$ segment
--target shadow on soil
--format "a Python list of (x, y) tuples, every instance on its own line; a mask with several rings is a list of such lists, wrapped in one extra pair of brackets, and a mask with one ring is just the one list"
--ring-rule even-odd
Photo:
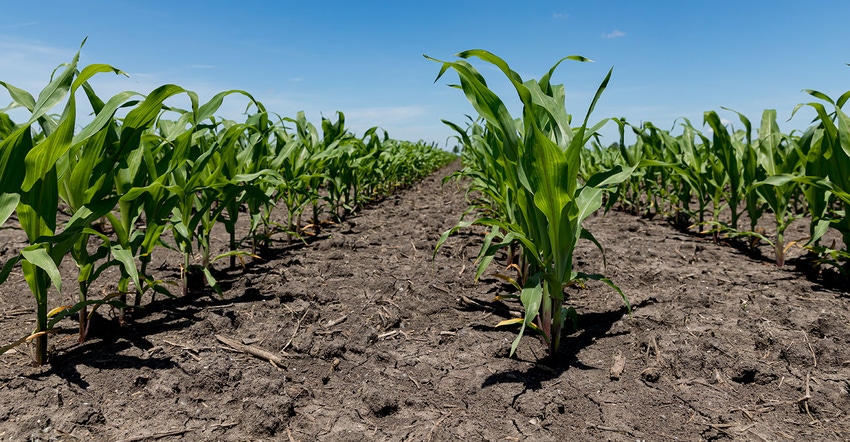
[[(89, 387), (75, 366), (82, 365), (99, 369), (141, 368), (161, 369), (174, 368), (177, 364), (168, 357), (156, 357), (153, 344), (144, 336), (187, 328), (197, 323), (202, 319), (195, 315), (205, 308), (214, 307), (219, 304), (247, 303), (256, 301), (263, 298), (257, 289), (249, 288), (242, 295), (224, 300), (210, 297), (201, 300), (201, 296), (191, 294), (185, 297), (164, 299), (151, 302), (143, 308), (137, 308), (127, 316), (134, 320), (129, 326), (119, 326), (117, 319), (107, 319), (99, 315), (92, 316), (91, 333), (87, 341), (55, 355), (51, 357), (45, 370), (32, 375), (33, 379), (54, 375), (82, 388)], [(134, 348), (144, 351), (144, 357), (129, 356), (122, 353)], [(155, 320), (135, 322), (135, 320), (152, 315), (155, 313), (162, 314)], [(76, 327), (70, 327), (67, 339), (76, 339)]]
[[(186, 296), (162, 297), (153, 300), (140, 307), (130, 307), (127, 312), (128, 325), (120, 326), (116, 318), (108, 319), (98, 314), (92, 316), (91, 332), (87, 341), (50, 357), (49, 362), (43, 370), (29, 376), (36, 379), (55, 375), (83, 389), (90, 387), (77, 368), (78, 364), (98, 369), (142, 368), (161, 369), (175, 368), (178, 364), (169, 357), (155, 357), (155, 353), (148, 354), (155, 346), (144, 337), (155, 334), (188, 328), (202, 319), (196, 315), (201, 311), (221, 305), (248, 303), (272, 299), (273, 295), (263, 296), (257, 288), (247, 286), (239, 296), (223, 298), (201, 280), (190, 283), (190, 290)], [(234, 293), (239, 280), (248, 275), (264, 273), (266, 260), (285, 259), (291, 251), (305, 248), (327, 239), (329, 231), (309, 237), (304, 240), (267, 250), (271, 256), (240, 266), (213, 271), (221, 290), (226, 293)], [(143, 350), (146, 354), (142, 357), (120, 354), (132, 348)], [(76, 327), (69, 327), (63, 334), (69, 339), (76, 339)], [(159, 316), (151, 321), (139, 321), (151, 316)]]
[[(505, 383), (522, 383), (524, 387), (523, 393), (528, 390), (536, 391), (542, 387), (543, 382), (556, 378), (572, 367), (582, 370), (597, 370), (603, 368), (586, 365), (577, 358), (577, 354), (583, 349), (603, 338), (619, 335), (608, 333), (612, 325), (628, 314), (627, 308), (623, 307), (617, 310), (599, 313), (584, 313), (579, 316), (579, 331), (569, 336), (563, 336), (560, 343), (561, 352), (555, 356), (547, 356), (537, 361), (534, 366), (526, 370), (514, 370), (492, 374), (482, 383), (482, 388)], [(656, 301), (651, 298), (632, 306), (633, 309), (644, 307)]]

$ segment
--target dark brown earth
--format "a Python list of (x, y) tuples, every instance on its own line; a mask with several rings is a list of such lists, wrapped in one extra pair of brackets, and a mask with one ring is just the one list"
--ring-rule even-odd
[[(850, 440), (850, 302), (846, 288), (807, 277), (793, 266), (802, 252), (794, 247), (788, 266), (779, 270), (767, 260), (671, 227), (663, 221), (642, 219), (619, 212), (592, 217), (586, 225), (606, 248), (607, 273), (629, 296), (633, 309), (630, 317), (617, 293), (600, 283), (569, 291), (569, 302), (579, 310), (579, 329), (564, 338), (559, 359), (546, 359), (543, 344), (531, 335), (522, 339), (516, 358), (507, 358), (515, 330), (493, 328), (520, 306), (492, 302), (493, 297), (510, 289), (491, 276), (473, 285), (474, 261), (482, 236), (474, 229), (451, 238), (431, 262), (438, 235), (455, 224), (466, 207), (464, 192), (455, 182), (440, 187), (441, 178), (450, 168), (322, 232), (317, 239), (297, 248), (277, 244), (273, 259), (221, 274), (224, 299), (204, 293), (149, 303), (122, 328), (105, 308), (106, 318), (95, 325), (94, 338), (78, 346), (72, 320), (61, 323), (66, 331), (52, 337), (53, 353), (48, 366), (32, 368), (26, 346), (0, 357), (0, 440), (182, 440), (385, 441), (726, 440)], [(32, 301), (19, 270), (0, 289), (0, 342), (11, 342), (33, 329)], [(577, 257), (578, 268), (590, 272), (602, 271), (600, 255), (592, 245), (582, 244)], [(217, 339), (218, 335), (280, 356), (279, 366), (237, 350)], [(159, 277), (176, 279), (180, 256), (158, 252)], [(22, 241), (17, 230), (3, 229), (5, 259)], [(622, 374), (611, 376), (616, 362), (624, 363)], [(56, 305), (70, 296), (52, 293)]]

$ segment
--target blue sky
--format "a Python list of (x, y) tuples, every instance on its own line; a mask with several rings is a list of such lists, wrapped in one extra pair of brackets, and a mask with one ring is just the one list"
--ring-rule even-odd
[[(835, 97), (850, 89), (850, 27), (843, 23), (850, 14), (849, 1), (612, 1), (486, 0), (269, 2), (251, 1), (50, 1), (30, 2), (3, 0), (0, 21), (0, 79), (36, 94), (47, 84), (52, 69), (71, 58), (87, 36), (80, 64), (107, 63), (127, 72), (131, 78), (101, 75), (92, 83), (104, 98), (127, 89), (145, 94), (161, 84), (174, 83), (199, 93), (203, 101), (222, 89), (246, 89), (273, 111), (288, 117), (303, 109), (312, 122), (343, 110), (349, 126), (358, 134), (375, 125), (386, 129), (393, 138), (444, 142), (453, 133), (440, 122), (442, 118), (461, 123), (473, 110), (460, 92), (445, 85), (457, 80), (451, 75), (433, 83), (440, 66), (423, 58), (423, 54), (446, 60), (464, 49), (484, 48), (506, 59), (523, 78), (538, 77), (561, 57), (580, 53), (596, 63), (565, 63), (559, 67), (553, 80), (566, 85), (568, 111), (581, 119), (589, 101), (608, 69), (614, 68), (612, 80), (590, 120), (621, 116), (633, 123), (649, 121), (662, 128), (671, 128), (680, 116), (700, 127), (704, 110), (718, 110), (725, 119), (737, 123), (736, 115), (720, 110), (724, 106), (744, 113), (757, 124), (763, 108), (777, 109), (783, 130), (807, 128), (811, 115), (804, 110), (786, 124), (796, 103), (811, 101), (801, 89), (817, 89)], [(520, 111), (499, 72), (479, 63), (475, 64), (505, 100), (516, 117)], [(234, 98), (221, 109), (224, 117), (238, 119), (246, 103)], [(613, 123), (604, 130), (606, 142), (617, 141)], [(12, 100), (0, 89), (0, 109)]]

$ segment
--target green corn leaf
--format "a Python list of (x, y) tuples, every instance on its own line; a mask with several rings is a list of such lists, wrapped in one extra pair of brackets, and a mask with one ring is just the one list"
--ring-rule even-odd
[(209, 286), (213, 288), (220, 297), (222, 295), (222, 291), (217, 281), (212, 274), (209, 268), (203, 266), (202, 271)]
[[(57, 127), (54, 132), (49, 135), (45, 141), (35, 146), (26, 156), (27, 173), (22, 186), (23, 191), (28, 191), (38, 179), (42, 179), (61, 157), (66, 154), (73, 144), (78, 143), (97, 132), (94, 128), (105, 123), (100, 115), (94, 120), (92, 131), (82, 131), (80, 135), (75, 138), (74, 133), (76, 121), (76, 102), (74, 93), (79, 86), (85, 83), (96, 74), (106, 72), (123, 73), (108, 65), (101, 64), (88, 66), (74, 79), (74, 71), (79, 51), (74, 62), (65, 70), (57, 81), (62, 80), (61, 84), (57, 85), (52, 92), (48, 92), (44, 97), (40, 96), (38, 101), (45, 100), (44, 106), (53, 106), (52, 102), (57, 99), (61, 100), (65, 93), (70, 92), (70, 97)], [(119, 100), (109, 102), (116, 107), (124, 101), (124, 93), (120, 96)], [(69, 80), (72, 84), (66, 84)]]
[(140, 290), (142, 286), (140, 282), (136, 264), (131, 250), (125, 249), (118, 245), (112, 247), (111, 252), (115, 259), (122, 264), (123, 269), (134, 284), (137, 290)]
[(33, 112), (36, 103), (34, 98), (27, 91), (23, 90), (5, 82), (0, 81), (0, 86), (5, 87), (16, 105), (17, 104), (24, 107), (31, 112)]
[(119, 109), (127, 105), (130, 99), (140, 94), (134, 92), (124, 91), (110, 98), (108, 102), (101, 108), (94, 120), (83, 128), (79, 133), (75, 135), (72, 144), (76, 145), (91, 137), (100, 131), (114, 119), (115, 112)]
[(21, 251), (21, 255), (26, 261), (44, 271), (58, 291), (61, 291), (62, 279), (57, 266), (53, 259), (45, 248), (39, 244), (25, 248)]
[(197, 124), (210, 118), (215, 114), (223, 103), (223, 100), (226, 96), (234, 94), (241, 94), (248, 98), (252, 104), (256, 106), (260, 112), (264, 112), (265, 110), (263, 106), (257, 101), (254, 98), (251, 94), (242, 90), (227, 90), (229, 91), (224, 91), (217, 94), (206, 103), (198, 108), (197, 116), (195, 122)]
[[(543, 290), (542, 274), (538, 273), (530, 276), (524, 285), (520, 297), (525, 310), (524, 320), (517, 336), (512, 343), (511, 347), (510, 356), (513, 356), (520, 341), (526, 327), (530, 327), (533, 323), (534, 319), (537, 315), (543, 300), (544, 291)], [(543, 332), (544, 337), (548, 336)]]
[(17, 206), (20, 199), (20, 195), (16, 193), (2, 193), (0, 196), (0, 225), (4, 224), (15, 210)]
[(23, 258), (19, 253), (18, 255), (12, 257), (5, 262), (3, 266), (0, 270), (0, 284), (4, 283), (8, 278), (11, 273), (15, 267)]
[(47, 112), (58, 104), (68, 95), (76, 72), (76, 68), (80, 53), (78, 50), (71, 62), (67, 64), (60, 74), (51, 81), (46, 88), (42, 90), (31, 110), (32, 114), (26, 125), (33, 124), (44, 116)]
[(8, 137), (0, 141), (0, 168), (3, 172), (0, 176), (0, 192), (10, 194), (19, 194), (21, 189), (21, 184), (26, 176), (25, 158), (26, 154), (33, 148), (33, 142), (32, 131), (29, 125), (24, 125)]

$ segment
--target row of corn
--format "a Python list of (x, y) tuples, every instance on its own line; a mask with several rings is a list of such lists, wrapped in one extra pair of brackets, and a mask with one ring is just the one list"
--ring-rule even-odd
[[(850, 256), (850, 219), (846, 215), (850, 206), (850, 118), (842, 109), (850, 94), (846, 93), (835, 101), (820, 92), (808, 91), (821, 102), (811, 102), (797, 107), (807, 106), (816, 110), (816, 120), (804, 131), (785, 134), (780, 131), (775, 110), (764, 110), (757, 130), (746, 116), (735, 112), (741, 128), (725, 124), (716, 111), (705, 112), (703, 124), (709, 128), (703, 133), (686, 120), (681, 123), (680, 134), (675, 136), (648, 123), (637, 127), (618, 119), (622, 142), (603, 148), (598, 145), (584, 151), (583, 172), (587, 174), (617, 165), (638, 165), (636, 172), (620, 186), (617, 196), (621, 204), (638, 215), (665, 216), (684, 226), (697, 226), (702, 233), (713, 235), (714, 239), (744, 239), (750, 248), (763, 241), (773, 247), (776, 266), (784, 266), (789, 248), (795, 245), (807, 249), (818, 264), (827, 264), (848, 277), (847, 261)], [(806, 237), (786, 240), (785, 232), (792, 223), (803, 218), (808, 219), (809, 231)], [(626, 147), (622, 141), (625, 130), (632, 130), (636, 138), (635, 144)]]
[[(458, 54), (459, 60), (442, 63), (438, 79), (451, 69), (458, 73), (459, 83), (452, 86), (462, 90), (479, 115), (464, 126), (448, 121), (463, 148), (463, 168), (457, 175), (467, 178), (470, 186), (470, 208), (457, 225), (442, 236), (438, 248), (456, 231), (477, 224), (487, 231), (479, 251), (476, 278), (481, 277), (498, 253), (503, 253), (506, 271), (494, 275), (516, 286), (516, 292), (498, 298), (519, 298), (525, 311), (523, 317), (504, 321), (498, 325), (519, 325), (519, 333), (511, 347), (512, 355), (527, 328), (539, 334), (548, 346), (549, 354), (557, 353), (565, 320), (576, 317), (576, 312), (565, 304), (565, 288), (591, 279), (607, 283), (629, 303), (622, 291), (603, 275), (582, 273), (573, 268), (573, 255), (578, 239), (587, 239), (601, 249), (600, 243), (581, 224), (592, 212), (618, 204), (639, 214), (661, 214), (720, 238), (748, 238), (753, 245), (762, 240), (774, 245), (777, 265), (783, 266), (789, 245), (783, 235), (791, 222), (808, 215), (811, 227), (810, 237), (800, 242), (816, 256), (819, 263), (831, 264), (846, 274), (850, 236), (850, 219), (846, 216), (850, 202), (850, 119), (842, 110), (850, 91), (834, 101), (820, 92), (808, 91), (818, 102), (804, 104), (816, 110), (817, 118), (805, 133), (781, 134), (774, 110), (765, 111), (757, 132), (745, 115), (737, 114), (742, 130), (726, 124), (716, 112), (705, 112), (706, 135), (684, 119), (677, 136), (647, 123), (637, 127), (621, 119), (606, 119), (589, 126), (589, 116), (610, 79), (610, 70), (597, 92), (581, 125), (571, 126), (572, 118), (566, 111), (564, 86), (550, 83), (554, 70), (563, 60), (587, 61), (582, 56), (565, 57), (539, 79), (523, 80), (505, 61), (487, 51), (475, 50)], [(493, 66), (508, 79), (523, 106), (520, 118), (511, 116), (502, 100), (488, 85), (483, 75), (467, 61), (475, 57)], [(598, 131), (608, 123), (619, 126), (620, 142), (602, 148)], [(844, 246), (821, 241), (831, 228), (841, 236)], [(759, 222), (772, 214), (774, 229), (769, 235)], [(637, 142), (625, 146), (625, 133), (631, 129)]]
[[(36, 328), (21, 339), (0, 348), (0, 354), (25, 342), (34, 341), (34, 363), (46, 362), (48, 336), (58, 330), (57, 322), (70, 315), (78, 315), (80, 342), (88, 335), (91, 315), (102, 305), (110, 305), (123, 313), (132, 294), (138, 306), (145, 294), (162, 293), (173, 297), (164, 281), (156, 280), (147, 269), (153, 254), (165, 247), (179, 251), (183, 257), (181, 275), (183, 295), (191, 286), (191, 274), (218, 291), (211, 263), (226, 258), (232, 268), (240, 258), (266, 250), (275, 235), (286, 235), (290, 241), (316, 231), (327, 218), (337, 220), (379, 196), (416, 181), (455, 157), (431, 145), (392, 140), (377, 127), (357, 136), (347, 129), (341, 111), (334, 122), (324, 117), (318, 129), (299, 112), (295, 118), (282, 118), (268, 111), (246, 91), (224, 91), (202, 104), (195, 93), (174, 85), (164, 85), (145, 95), (124, 91), (105, 101), (94, 92), (89, 80), (98, 74), (123, 74), (109, 65), (91, 65), (78, 69), (79, 52), (71, 62), (57, 70), (48, 86), (36, 96), (0, 81), (14, 101), (13, 106), (26, 109), (30, 117), (24, 123), (15, 123), (4, 110), (0, 114), (0, 225), (22, 229), (29, 244), (2, 265), (0, 283), (20, 269), (35, 299)], [(244, 123), (214, 116), (228, 95), (241, 95), (249, 102)], [(65, 258), (76, 263), (78, 288), (68, 297), (58, 267)], [(229, 234), (227, 252), (213, 256), (212, 231), (218, 224)], [(109, 269), (117, 269), (118, 280), (98, 283), (118, 289), (95, 297), (89, 289)], [(72, 303), (50, 309), (51, 285)], [(81, 96), (94, 111), (87, 124), (77, 115)], [(191, 104), (187, 110), (168, 105), (177, 97)], [(239, 220), (250, 227), (247, 236), (236, 235)], [(282, 223), (271, 215), (276, 208), (286, 216)], [(310, 220), (302, 226), (302, 213)], [(52, 113), (64, 102), (61, 113)]]

